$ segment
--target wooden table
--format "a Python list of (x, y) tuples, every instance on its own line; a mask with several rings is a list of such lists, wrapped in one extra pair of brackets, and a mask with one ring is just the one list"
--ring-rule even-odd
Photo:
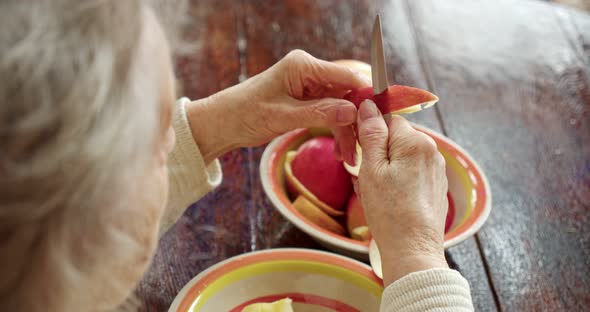
[[(490, 217), (478, 235), (447, 251), (448, 261), (469, 280), (477, 311), (583, 311), (590, 307), (590, 15), (548, 3), (520, 0), (474, 1), (400, 0), (382, 1), (304, 0), (272, 1), (194, 0), (190, 7), (196, 23), (190, 37), (203, 43), (199, 51), (178, 61), (178, 71), (186, 95), (192, 98), (204, 97), (262, 71), (293, 49), (300, 48), (327, 60), (351, 58), (369, 61), (369, 35), (374, 15), (381, 12), (391, 81), (424, 88), (438, 94), (442, 101), (432, 109), (414, 115), (411, 119), (443, 133), (467, 149), (482, 166), (490, 180), (493, 196), (493, 209)], [(263, 193), (258, 172), (259, 160), (264, 147), (233, 151), (223, 157), (224, 181), (220, 187), (190, 208), (174, 228), (162, 238), (155, 260), (137, 292), (149, 311), (165, 311), (183, 285), (201, 271), (219, 261), (248, 251), (287, 246), (319, 248), (310, 238), (292, 226), (275, 211)]]

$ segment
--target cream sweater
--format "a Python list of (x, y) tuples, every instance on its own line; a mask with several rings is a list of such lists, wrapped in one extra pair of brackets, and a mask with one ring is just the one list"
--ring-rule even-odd
[[(220, 184), (222, 179), (221, 167), (218, 160), (207, 166), (193, 138), (186, 115), (185, 106), (189, 101), (186, 97), (178, 100), (173, 120), (173, 126), (175, 130), (177, 139), (175, 147), (171, 154), (169, 162), (170, 190), (169, 203), (162, 221), (161, 232), (167, 230), (181, 215), (188, 206), (198, 200), (208, 192)], [(380, 311), (401, 311), (405, 312), (432, 311), (474, 311), (468, 282), (457, 271), (449, 269), (432, 269), (409, 274), (390, 285), (383, 292)]]

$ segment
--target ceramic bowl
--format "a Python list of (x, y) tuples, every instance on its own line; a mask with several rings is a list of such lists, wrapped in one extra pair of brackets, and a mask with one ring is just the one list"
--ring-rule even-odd
[[(416, 129), (425, 133), (433, 138), (446, 161), (446, 170), (449, 183), (449, 191), (454, 202), (455, 214), (451, 228), (445, 235), (445, 248), (455, 245), (465, 240), (478, 231), (488, 218), (491, 208), (491, 196), (489, 184), (482, 169), (469, 154), (457, 144), (445, 136), (425, 127), (413, 124)], [(363, 242), (333, 233), (311, 222), (304, 217), (294, 208), (285, 188), (284, 162), (287, 151), (296, 150), (301, 144), (315, 135), (307, 129), (298, 129), (285, 134), (272, 141), (266, 148), (263, 154), (260, 165), (260, 174), (264, 191), (276, 209), (287, 219), (322, 245), (329, 249), (342, 254), (366, 261), (368, 260), (368, 242)]]
[(260, 302), (271, 302), (288, 297), (293, 300), (293, 309), (298, 312), (327, 311), (378, 311), (383, 288), (381, 280), (374, 275), (370, 267), (365, 264), (352, 259), (331, 253), (307, 249), (273, 249), (241, 255), (231, 258), (213, 266), (192, 279), (180, 292), (170, 307), (169, 312), (227, 311), (239, 312), (247, 305)]

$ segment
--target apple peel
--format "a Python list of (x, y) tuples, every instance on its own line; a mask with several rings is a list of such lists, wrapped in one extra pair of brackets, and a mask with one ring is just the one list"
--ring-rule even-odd
[(352, 90), (343, 97), (351, 102), (358, 108), (364, 100), (371, 99), (378, 107), (382, 114), (394, 113), (399, 114), (403, 113), (405, 114), (418, 111), (432, 106), (438, 102), (439, 98), (435, 95), (423, 89), (400, 85), (392, 85), (381, 93), (374, 95), (372, 87), (366, 87)]
[(322, 228), (339, 235), (345, 235), (345, 230), (340, 224), (327, 214), (319, 208), (305, 196), (301, 195), (293, 202), (293, 205), (297, 211), (303, 215), (307, 220), (321, 227)]
[(341, 216), (345, 213), (342, 211), (336, 210), (320, 200), (299, 181), (294, 175), (292, 171), (291, 164), (295, 158), (297, 153), (296, 151), (290, 151), (286, 153), (284, 167), (285, 175), (287, 183), (301, 195), (305, 197), (317, 207), (327, 214), (331, 216)]

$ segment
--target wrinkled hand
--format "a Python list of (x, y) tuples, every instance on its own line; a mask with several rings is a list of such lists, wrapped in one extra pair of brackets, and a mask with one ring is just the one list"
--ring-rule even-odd
[(357, 182), (369, 226), (382, 254), (384, 278), (386, 285), (409, 273), (435, 267), (447, 267), (443, 247), (445, 218), (448, 206), (446, 194), (448, 186), (445, 170), (445, 161), (438, 151), (434, 140), (425, 134), (416, 130), (402, 117), (394, 116), (386, 122), (373, 102), (367, 100), (361, 104), (358, 116), (358, 134), (363, 153), (363, 158)]
[[(354, 162), (355, 138), (351, 125), (356, 121), (357, 109), (353, 104), (340, 98), (349, 90), (371, 85), (365, 76), (346, 67), (318, 59), (301, 50), (295, 50), (267, 70), (251, 78), (240, 84), (220, 92), (203, 101), (197, 101), (192, 114), (189, 110), (189, 119), (193, 133), (201, 149), (207, 151), (207, 142), (210, 141), (213, 149), (220, 149), (223, 145), (227, 151), (232, 148), (254, 146), (266, 143), (278, 135), (297, 128), (316, 127), (326, 127), (332, 129), (337, 141), (336, 153), (349, 163)], [(199, 127), (198, 122), (206, 123), (209, 129)], [(218, 157), (223, 151), (218, 151), (211, 156)]]

